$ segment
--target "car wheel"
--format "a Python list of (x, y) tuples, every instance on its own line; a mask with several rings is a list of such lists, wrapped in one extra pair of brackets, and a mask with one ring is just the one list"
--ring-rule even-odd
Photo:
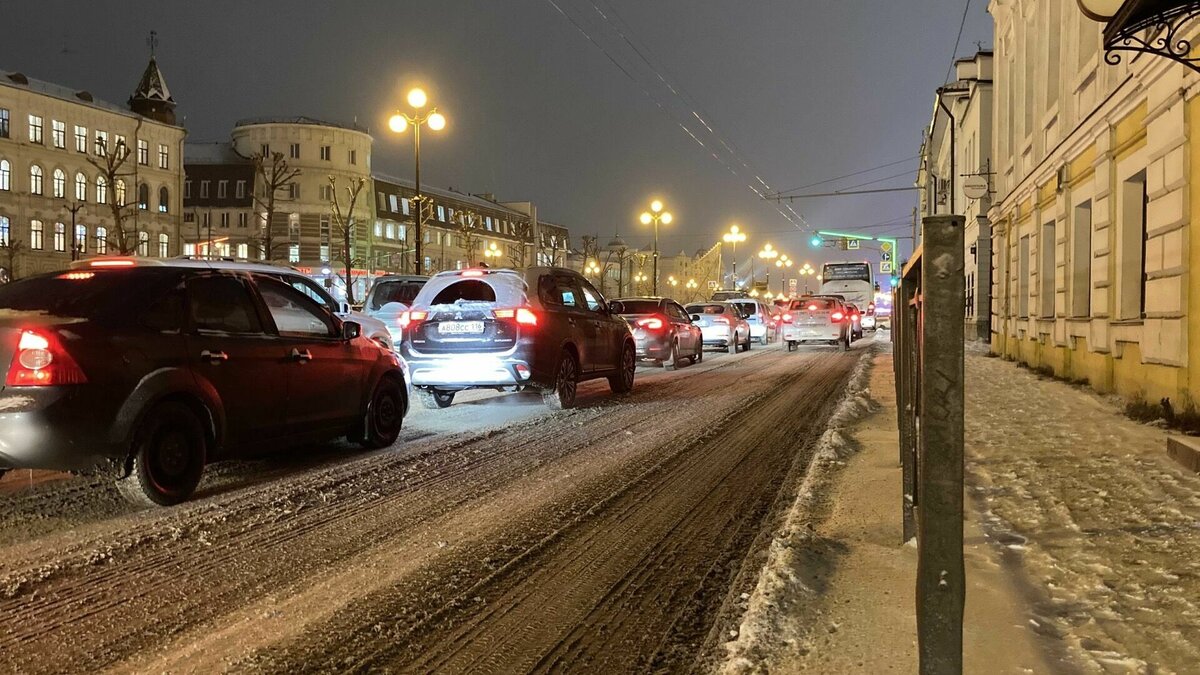
[(543, 393), (543, 401), (549, 407), (555, 409), (568, 409), (574, 407), (576, 397), (578, 381), (578, 364), (572, 353), (568, 350), (563, 350), (555, 376), (555, 381), (552, 389)]
[(691, 363), (694, 365), (701, 363), (703, 359), (703, 347), (702, 343), (697, 345), (696, 352), (691, 358)]
[(847, 351), (850, 349), (851, 341), (849, 335), (848, 335), (841, 340), (842, 351)]
[(398, 437), (402, 427), (404, 411), (404, 396), (401, 385), (389, 377), (380, 381), (376, 388), (368, 405), (365, 422), (365, 435), (359, 442), (364, 448), (375, 449), (387, 447), (393, 444)]
[(180, 503), (190, 498), (200, 481), (206, 458), (206, 438), (202, 424), (187, 406), (180, 403), (169, 402), (157, 405), (148, 412), (135, 433), (130, 461), (130, 473), (117, 481), (117, 487), (125, 498), (136, 504), (151, 506), (167, 506)]
[(444, 409), (451, 406), (456, 392), (448, 392), (436, 390), (419, 390), (419, 397), (424, 408), (429, 409)]
[(791, 352), (795, 350), (797, 345), (796, 344), (796, 343), (792, 341), (788, 341), (787, 344), (787, 351)]
[(752, 344), (753, 340), (751, 338), (748, 333), (744, 346), (743, 351), (750, 351)]
[[(633, 388), (636, 368), (636, 359), (635, 350), (632, 344), (626, 343), (622, 350), (621, 360), (618, 365), (618, 373), (608, 378), (610, 388), (613, 393), (622, 394), (631, 392)], [(673, 344), (672, 353), (672, 368), (674, 367), (676, 352)]]
[(729, 354), (736, 354), (738, 350), (738, 346), (736, 333), (730, 335), (730, 339), (727, 350)]
[(667, 359), (661, 364), (665, 370), (674, 370), (677, 368), (679, 359), (678, 354), (678, 342), (673, 342), (671, 346), (671, 350)]

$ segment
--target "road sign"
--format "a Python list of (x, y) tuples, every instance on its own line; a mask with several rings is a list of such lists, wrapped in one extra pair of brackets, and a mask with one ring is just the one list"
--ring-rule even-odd
[(880, 264), (880, 274), (891, 274), (893, 268), (891, 261), (881, 261)]
[(846, 245), (847, 250), (860, 250), (860, 241), (856, 239), (849, 239), (846, 241), (847, 247)]
[(798, 283), (798, 279), (794, 278), (790, 278), (788, 281), (788, 285), (791, 292), (794, 293), (797, 291)]
[(709, 280), (707, 283), (709, 289), (714, 290), (718, 289), (719, 285), (718, 281), (714, 280)]
[(888, 251), (884, 251), (880, 253), (881, 261), (887, 262), (891, 261), (891, 255)]
[(881, 251), (887, 253), (892, 250), (892, 246), (891, 242), (882, 242), (880, 247)]
[(963, 192), (969, 199), (976, 200), (986, 195), (989, 191), (988, 179), (982, 175), (971, 175), (966, 178), (963, 183)]

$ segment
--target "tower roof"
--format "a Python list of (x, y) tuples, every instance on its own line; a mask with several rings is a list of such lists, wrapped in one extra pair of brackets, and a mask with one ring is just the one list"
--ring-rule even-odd
[(157, 64), (156, 59), (152, 56), (133, 95), (131, 100), (140, 100), (153, 101), (173, 104), (174, 102), (161, 71)]

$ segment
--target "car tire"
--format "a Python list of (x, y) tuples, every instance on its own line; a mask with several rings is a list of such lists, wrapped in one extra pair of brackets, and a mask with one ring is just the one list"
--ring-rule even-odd
[(366, 449), (378, 449), (388, 447), (394, 444), (400, 433), (402, 427), (404, 414), (404, 396), (403, 387), (394, 379), (389, 377), (381, 380), (375, 389), (369, 402), (364, 424), (365, 433), (358, 443)]
[(794, 351), (797, 347), (796, 343), (792, 341), (788, 341), (787, 344), (787, 351), (790, 352)]
[(751, 338), (748, 333), (744, 346), (743, 351), (747, 352), (751, 350), (753, 340)]
[(550, 390), (543, 392), (543, 401), (548, 407), (558, 410), (574, 408), (576, 398), (579, 374), (578, 362), (569, 350), (564, 349), (555, 372), (555, 380)]
[(843, 351), (849, 351), (851, 347), (851, 341), (848, 333), (841, 341), (841, 346)]
[(455, 392), (446, 392), (435, 390), (420, 389), (418, 395), (423, 408), (432, 410), (449, 408), (452, 404), (455, 396)]
[[(626, 394), (632, 391), (636, 372), (636, 354), (634, 346), (630, 343), (626, 343), (622, 348), (621, 358), (617, 365), (618, 373), (608, 378), (611, 391), (617, 394)], [(676, 351), (673, 345), (672, 352), (672, 358), (676, 357)], [(676, 363), (673, 359), (671, 368)]]
[(736, 333), (731, 335), (730, 340), (728, 344), (727, 350), (729, 354), (736, 354), (739, 348), (738, 346)]
[(194, 492), (200, 481), (206, 460), (207, 448), (206, 435), (200, 420), (185, 404), (167, 401), (155, 406), (147, 412), (135, 432), (130, 457), (128, 475), (116, 481), (118, 489), (127, 500), (142, 506), (170, 506), (186, 501)]
[(672, 342), (671, 349), (668, 358), (662, 362), (662, 367), (666, 370), (670, 371), (675, 370), (678, 366), (678, 362), (679, 358), (678, 353), (678, 342)]
[(704, 353), (702, 343), (697, 348), (695, 354), (691, 358), (691, 364), (696, 365), (702, 363)]

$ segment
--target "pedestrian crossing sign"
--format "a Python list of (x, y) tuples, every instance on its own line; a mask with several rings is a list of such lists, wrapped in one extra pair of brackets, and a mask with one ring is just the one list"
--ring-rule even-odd
[(880, 274), (891, 274), (893, 269), (892, 263), (889, 261), (881, 261), (880, 264)]

